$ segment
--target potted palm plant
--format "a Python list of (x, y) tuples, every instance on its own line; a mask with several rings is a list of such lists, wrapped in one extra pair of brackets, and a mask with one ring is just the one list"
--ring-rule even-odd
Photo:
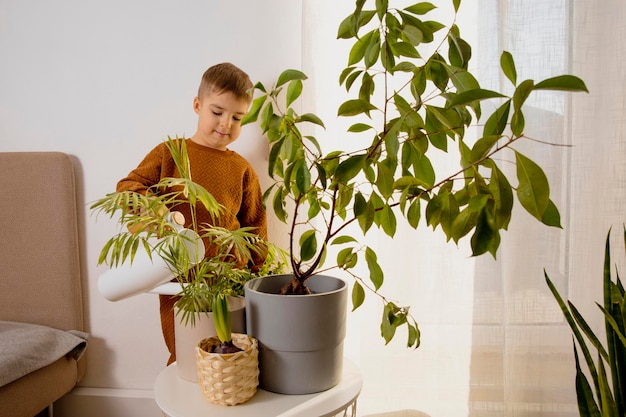
[[(233, 310), (233, 327), (239, 332), (245, 332), (244, 296), (244, 283), (259, 274), (263, 275), (280, 266), (272, 261), (278, 253), (272, 245), (266, 243), (248, 227), (232, 230), (207, 224), (198, 224), (196, 213), (200, 204), (215, 218), (219, 217), (222, 207), (209, 192), (191, 179), (187, 154), (184, 140), (168, 138), (167, 145), (177, 166), (180, 177), (163, 179), (153, 187), (161, 192), (149, 192), (143, 195), (130, 191), (111, 193), (92, 204), (91, 209), (97, 214), (104, 214), (110, 217), (119, 215), (120, 231), (109, 239), (102, 248), (98, 263), (110, 266), (112, 275), (122, 268), (127, 268), (117, 281), (124, 281), (124, 295), (131, 295), (139, 291), (129, 292), (127, 288), (148, 290), (165, 280), (175, 279), (179, 289), (175, 309), (178, 319), (175, 323), (177, 359), (180, 377), (195, 381), (197, 376), (194, 350), (198, 340), (215, 334), (211, 314), (214, 297), (217, 293), (230, 296)], [(191, 218), (189, 229), (181, 228), (184, 221), (177, 212), (170, 212), (167, 207), (187, 205)], [(252, 272), (247, 266), (254, 254), (263, 254), (267, 261), (259, 271)], [(103, 275), (100, 280), (101, 293), (104, 288), (113, 293), (108, 275)], [(134, 266), (141, 261), (149, 266), (145, 274), (139, 274)], [(138, 284), (142, 275), (154, 281)], [(205, 246), (213, 248), (210, 255), (205, 257)]]
[[(294, 68), (283, 71), (271, 87), (259, 82), (255, 86), (258, 93), (244, 122), (258, 122), (270, 145), (268, 173), (275, 180), (263, 197), (278, 219), (288, 224), (291, 274), (252, 280), (246, 284), (246, 298), (255, 313), (248, 316), (248, 331), (260, 341), (261, 387), (292, 393), (300, 375), (315, 374), (328, 363), (328, 373), (313, 390), (328, 388), (337, 382), (344, 325), (329, 326), (343, 320), (345, 306), (336, 307), (329, 316), (303, 310), (300, 302), (293, 313), (282, 311), (269, 323), (258, 299), (267, 300), (275, 310), (274, 303), (295, 304), (275, 295), (279, 293), (300, 299), (318, 298), (327, 291), (342, 303), (347, 297), (345, 283), (327, 279), (327, 271), (338, 268), (353, 277), (351, 296), (353, 310), (364, 302), (367, 290), (379, 296), (383, 306), (379, 330), (387, 344), (399, 328), (406, 326), (408, 347), (420, 345), (420, 328), (407, 307), (379, 293), (386, 278), (375, 251), (358, 237), (378, 228), (392, 238), (400, 227), (441, 229), (455, 244), (468, 235), (473, 255), (496, 254), (500, 241), (500, 232), (508, 228), (515, 198), (534, 218), (549, 226), (560, 227), (559, 211), (551, 199), (548, 180), (542, 168), (515, 148), (517, 143), (525, 140), (524, 103), (532, 94), (544, 90), (587, 91), (582, 79), (567, 74), (540, 81), (518, 80), (513, 55), (503, 51), (500, 66), (510, 83), (512, 94), (484, 89), (470, 70), (471, 46), (461, 35), (458, 25), (430, 19), (435, 5), (426, 1), (398, 7), (388, 0), (356, 0), (354, 11), (341, 22), (336, 37), (353, 41), (344, 70), (339, 75), (339, 86), (352, 96), (338, 107), (337, 117), (355, 118), (347, 133), (332, 132), (336, 149), (324, 149), (315, 135), (326, 127), (318, 115), (301, 110), (299, 102), (306, 74)], [(312, 329), (320, 330), (313, 337), (320, 349), (310, 365), (295, 351), (305, 351), (307, 346), (293, 346), (296, 332), (291, 326), (310, 334)], [(517, 166), (515, 186), (494, 156), (507, 153)], [(458, 165), (450, 171), (433, 163), (434, 154), (448, 153)], [(294, 371), (275, 387), (265, 376), (279, 368)], [(481, 101), (496, 101), (496, 111), (483, 115)], [(276, 346), (277, 331), (287, 336), (286, 345)], [(468, 133), (472, 126), (483, 126), (477, 137)], [(341, 149), (346, 135), (351, 137), (349, 149)], [(455, 13), (459, 10), (460, 0), (451, 0)], [(318, 341), (328, 332), (332, 336), (325, 344)], [(366, 273), (360, 273), (356, 266), (366, 264)], [(284, 316), (288, 323), (275, 321)], [(336, 254), (330, 261), (331, 247)]]
[[(571, 301), (565, 302), (546, 272), (544, 276), (549, 287), (560, 307), (573, 334), (576, 372), (575, 383), (580, 417), (597, 416), (618, 417), (626, 414), (626, 339), (626, 295), (618, 272), (613, 280), (611, 257), (610, 231), (606, 239), (602, 280), (604, 298), (602, 304), (596, 303), (604, 316), (605, 332), (605, 343), (601, 342), (585, 319)], [(579, 359), (579, 348), (587, 368), (587, 373), (584, 372)], [(626, 249), (626, 229), (624, 229), (623, 240)], [(592, 384), (590, 384), (586, 374), (591, 377)]]
[(205, 397), (211, 402), (222, 405), (236, 405), (247, 401), (255, 395), (258, 384), (258, 342), (253, 338), (245, 334), (237, 333), (232, 333), (228, 300), (224, 294), (217, 293), (214, 298), (213, 307), (213, 317), (217, 335), (201, 340), (195, 348), (197, 364), (198, 382)]

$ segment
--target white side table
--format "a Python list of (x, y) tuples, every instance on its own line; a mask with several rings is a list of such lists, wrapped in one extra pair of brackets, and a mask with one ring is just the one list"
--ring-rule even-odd
[(259, 389), (253, 398), (247, 402), (236, 406), (224, 406), (213, 404), (204, 397), (198, 384), (183, 379), (178, 376), (175, 362), (159, 373), (154, 386), (154, 397), (157, 404), (166, 414), (172, 417), (201, 417), (212, 416), (235, 417), (309, 417), (356, 416), (356, 401), (362, 387), (362, 375), (358, 367), (348, 359), (344, 358), (342, 377), (338, 385), (324, 392), (304, 395), (286, 395), (278, 394)]

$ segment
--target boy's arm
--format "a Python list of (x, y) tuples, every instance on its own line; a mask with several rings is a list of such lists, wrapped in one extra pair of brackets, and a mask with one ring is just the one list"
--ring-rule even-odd
[(162, 155), (162, 146), (160, 145), (150, 151), (137, 167), (128, 174), (128, 176), (122, 179), (117, 183), (116, 190), (117, 192), (128, 191), (134, 191), (144, 195), (146, 194), (147, 189), (156, 184), (161, 180), (162, 166), (163, 162)]
[[(238, 216), (241, 227), (254, 227), (257, 235), (266, 241), (268, 237), (267, 226), (267, 218), (265, 209), (263, 205), (261, 187), (257, 175), (250, 170), (244, 183), (242, 206)], [(253, 257), (253, 270), (260, 268), (263, 264), (265, 260), (265, 253), (261, 254), (255, 254)]]

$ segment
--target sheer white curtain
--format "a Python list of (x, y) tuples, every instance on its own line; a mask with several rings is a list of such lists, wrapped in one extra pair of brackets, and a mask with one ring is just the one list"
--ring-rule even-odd
[[(610, 226), (619, 233), (626, 216), (626, 66), (622, 64), (626, 58), (626, 3), (622, 0), (477, 0), (464, 3), (459, 26), (474, 44), (473, 68), (486, 88), (507, 84), (498, 72), (500, 51), (507, 50), (514, 54), (520, 79), (531, 78), (537, 80), (564, 73), (573, 73), (584, 79), (591, 94), (542, 93), (527, 104), (527, 135), (554, 145), (517, 148), (547, 168), (553, 199), (561, 211), (563, 229), (547, 229), (518, 209), (509, 231), (504, 233), (497, 261), (487, 257), (472, 259), (466, 245), (449, 245), (441, 235), (422, 225), (419, 231), (401, 231), (393, 241), (382, 236), (368, 237), (369, 244), (377, 246), (388, 275), (383, 293), (411, 306), (422, 331), (422, 346), (415, 351), (404, 348), (404, 334), (399, 334), (390, 346), (384, 346), (378, 331), (380, 307), (373, 296), (360, 310), (350, 314), (346, 352), (362, 369), (365, 382), (359, 402), (359, 414), (411, 408), (435, 417), (476, 416), (576, 416), (573, 357), (570, 333), (543, 279), (544, 267), (563, 294), (569, 296), (599, 330), (602, 321), (593, 301), (602, 299), (600, 281), (604, 239)], [(338, 75), (345, 65), (350, 42), (335, 40), (337, 24), (352, 10), (353, 1), (303, 0), (303, 70), (310, 76), (305, 106), (325, 119), (327, 131), (317, 133), (327, 149), (349, 146), (344, 132), (348, 122), (336, 118), (337, 105), (346, 98), (338, 94)], [(445, 20), (450, 6), (444, 1), (437, 3)], [(510, 159), (505, 156), (501, 164), (506, 168)]]

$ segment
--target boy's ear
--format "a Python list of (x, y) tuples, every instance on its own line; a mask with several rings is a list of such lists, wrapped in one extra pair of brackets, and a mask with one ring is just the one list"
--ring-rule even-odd
[(198, 114), (199, 114), (200, 110), (200, 102), (199, 97), (195, 96), (193, 102), (193, 108), (195, 113)]

